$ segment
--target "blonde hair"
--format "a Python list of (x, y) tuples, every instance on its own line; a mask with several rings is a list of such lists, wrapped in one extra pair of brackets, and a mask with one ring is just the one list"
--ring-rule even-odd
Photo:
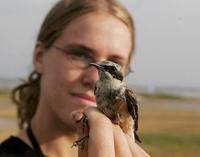
[[(132, 18), (126, 9), (116, 0), (59, 0), (49, 12), (43, 22), (37, 38), (37, 42), (41, 42), (45, 48), (51, 47), (54, 42), (60, 35), (64, 29), (71, 21), (80, 16), (91, 12), (100, 11), (107, 12), (117, 18), (121, 21), (126, 24), (126, 25), (130, 31), (132, 43), (132, 46), (129, 59), (129, 64), (132, 57), (132, 53), (134, 49), (135, 45), (134, 46), (135, 40), (134, 42), (135, 36), (134, 38), (135, 33)], [(41, 75), (34, 70), (29, 76), (27, 81), (18, 86), (13, 90), (12, 95), (13, 100), (17, 105), (18, 122), (20, 129), (24, 128), (26, 124), (30, 123), (30, 122), (36, 111), (39, 100), (40, 94), (40, 85)]]

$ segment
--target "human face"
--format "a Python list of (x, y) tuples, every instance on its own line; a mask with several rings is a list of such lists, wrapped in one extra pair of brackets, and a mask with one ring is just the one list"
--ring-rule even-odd
[[(96, 69), (92, 67), (85, 69), (78, 68), (72, 64), (67, 56), (66, 52), (59, 50), (52, 46), (43, 53), (41, 61), (36, 61), (36, 65), (40, 64), (40, 71), (42, 75), (41, 86), (41, 95), (39, 105), (45, 105), (45, 108), (49, 108), (48, 112), (49, 116), (57, 118), (63, 123), (68, 126), (72, 124), (70, 116), (71, 111), (82, 110), (86, 107), (91, 106), (96, 106), (96, 103), (94, 93), (95, 84), (98, 79), (98, 73)], [(67, 50), (71, 47), (76, 50), (80, 50), (88, 54), (93, 57), (96, 61), (109, 60), (116, 62), (122, 66), (126, 65), (129, 59), (131, 47), (131, 38), (129, 30), (125, 24), (113, 16), (105, 13), (98, 12), (96, 13), (89, 13), (79, 17), (74, 20), (68, 25), (66, 27), (62, 33), (53, 44)]]

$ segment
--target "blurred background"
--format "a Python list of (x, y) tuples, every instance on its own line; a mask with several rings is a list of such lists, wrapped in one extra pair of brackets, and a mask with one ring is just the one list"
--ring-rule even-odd
[[(200, 152), (200, 77), (200, 1), (196, 0), (169, 0), (165, 1), (161, 0), (120, 0), (128, 9), (132, 14), (135, 22), (136, 32), (136, 54), (132, 66), (134, 72), (127, 77), (126, 80), (130, 87), (134, 88), (138, 95), (140, 106), (140, 110), (139, 133), (143, 141), (141, 145), (152, 157), (184, 157), (189, 156), (194, 157), (199, 156)], [(12, 134), (16, 134), (18, 129), (17, 124), (15, 107), (10, 99), (10, 92), (12, 88), (20, 82), (20, 79), (25, 79), (32, 69), (32, 54), (37, 34), (43, 19), (47, 12), (57, 0), (0, 0), (0, 75), (0, 141)]]

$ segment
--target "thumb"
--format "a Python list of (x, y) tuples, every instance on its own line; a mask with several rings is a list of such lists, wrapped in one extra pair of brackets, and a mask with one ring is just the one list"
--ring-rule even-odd
[(82, 112), (78, 111), (75, 111), (71, 113), (71, 114), (74, 124), (75, 127), (78, 135), (78, 139), (75, 141), (74, 142), (72, 146), (74, 146), (78, 148), (78, 157), (87, 157), (88, 155), (88, 139), (89, 131), (88, 127), (87, 118)]

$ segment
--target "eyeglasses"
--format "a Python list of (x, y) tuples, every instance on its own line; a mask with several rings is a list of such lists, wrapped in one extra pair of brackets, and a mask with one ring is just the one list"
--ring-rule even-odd
[[(70, 46), (67, 48), (63, 48), (56, 45), (52, 45), (52, 48), (54, 48), (60, 51), (65, 53), (65, 54), (68, 58), (70, 62), (73, 67), (81, 69), (88, 69), (86, 68), (90, 67), (90, 63), (98, 62), (97, 61), (91, 54), (87, 48), (79, 46), (78, 47), (76, 46)], [(130, 67), (126, 68), (124, 68), (122, 67), (126, 67), (119, 64), (122, 68), (124, 72), (123, 72), (126, 77), (131, 71)]]

